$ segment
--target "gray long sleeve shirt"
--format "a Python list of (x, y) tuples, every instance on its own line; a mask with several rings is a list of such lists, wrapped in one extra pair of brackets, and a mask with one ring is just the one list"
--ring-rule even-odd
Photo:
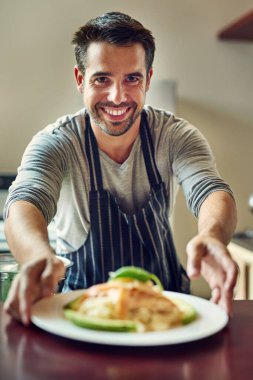
[[(8, 215), (8, 210), (11, 204), (18, 200), (25, 200), (34, 204), (41, 210), (48, 224), (54, 217), (57, 236), (57, 253), (65, 253), (77, 250), (86, 240), (90, 226), (89, 203), (89, 194), (90, 186), (89, 169), (85, 149), (85, 108), (75, 114), (64, 116), (35, 135), (24, 153), (17, 177), (10, 189), (5, 208), (5, 219)], [(217, 171), (212, 153), (206, 140), (198, 130), (186, 121), (176, 117), (171, 113), (145, 106), (155, 150), (155, 157), (157, 166), (165, 185), (168, 198), (168, 219), (171, 215), (178, 187), (181, 184), (187, 203), (193, 214), (197, 217), (201, 204), (210, 193), (219, 190), (227, 191), (232, 195), (231, 189), (220, 177)], [(148, 201), (150, 188), (141, 147), (140, 135), (138, 136), (127, 159), (123, 164), (119, 164), (114, 161), (103, 152), (99, 150), (103, 179), (104, 188), (109, 190), (117, 199), (122, 210), (127, 213), (134, 213)]]

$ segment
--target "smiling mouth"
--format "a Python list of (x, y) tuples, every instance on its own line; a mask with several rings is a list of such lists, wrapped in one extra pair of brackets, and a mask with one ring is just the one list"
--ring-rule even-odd
[(105, 114), (110, 116), (111, 117), (117, 117), (121, 118), (125, 116), (129, 111), (132, 108), (130, 107), (122, 107), (118, 108), (108, 107), (101, 107), (102, 110)]

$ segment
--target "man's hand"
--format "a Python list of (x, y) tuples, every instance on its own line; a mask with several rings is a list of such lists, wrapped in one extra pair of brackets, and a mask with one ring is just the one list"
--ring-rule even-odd
[(219, 240), (211, 236), (199, 234), (190, 241), (187, 246), (188, 261), (187, 266), (187, 272), (190, 278), (196, 278), (202, 275), (209, 285), (212, 293), (212, 301), (218, 304), (225, 309), (228, 314), (232, 317), (232, 308), (233, 290), (236, 283), (238, 272), (238, 267), (231, 257), (227, 247)]
[(63, 276), (65, 271), (63, 262), (55, 255), (51, 255), (46, 257), (40, 257), (28, 262), (22, 266), (20, 273), (15, 276), (6, 301), (5, 300), (4, 309), (16, 319), (21, 321), (24, 325), (29, 325), (31, 317), (31, 308), (32, 304), (41, 298), (52, 295), (57, 288), (58, 283)]

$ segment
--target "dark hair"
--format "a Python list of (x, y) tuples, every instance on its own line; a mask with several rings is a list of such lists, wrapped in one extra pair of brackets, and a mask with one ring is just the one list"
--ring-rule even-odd
[(141, 23), (127, 15), (120, 12), (108, 12), (89, 21), (76, 32), (73, 37), (72, 43), (75, 47), (75, 54), (78, 67), (80, 71), (84, 74), (85, 70), (87, 55), (87, 49), (92, 42), (105, 42), (120, 46), (130, 46), (135, 43), (139, 43), (144, 47), (146, 58), (146, 68), (148, 73), (152, 65), (154, 57), (155, 47), (154, 38), (149, 30), (145, 29)]

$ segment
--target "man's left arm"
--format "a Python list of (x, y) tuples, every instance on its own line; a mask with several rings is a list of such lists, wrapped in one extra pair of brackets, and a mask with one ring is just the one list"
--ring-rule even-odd
[(233, 235), (236, 226), (237, 218), (236, 205), (234, 200), (229, 193), (221, 190), (222, 191), (215, 191), (208, 195), (200, 207), (198, 219), (198, 234), (188, 243), (187, 248), (188, 261), (187, 266), (187, 272), (190, 278), (195, 278), (202, 275), (209, 285), (212, 293), (212, 300), (224, 308), (231, 317), (232, 313), (232, 308), (233, 290), (236, 283), (238, 271), (236, 263), (232, 259), (227, 247)]

